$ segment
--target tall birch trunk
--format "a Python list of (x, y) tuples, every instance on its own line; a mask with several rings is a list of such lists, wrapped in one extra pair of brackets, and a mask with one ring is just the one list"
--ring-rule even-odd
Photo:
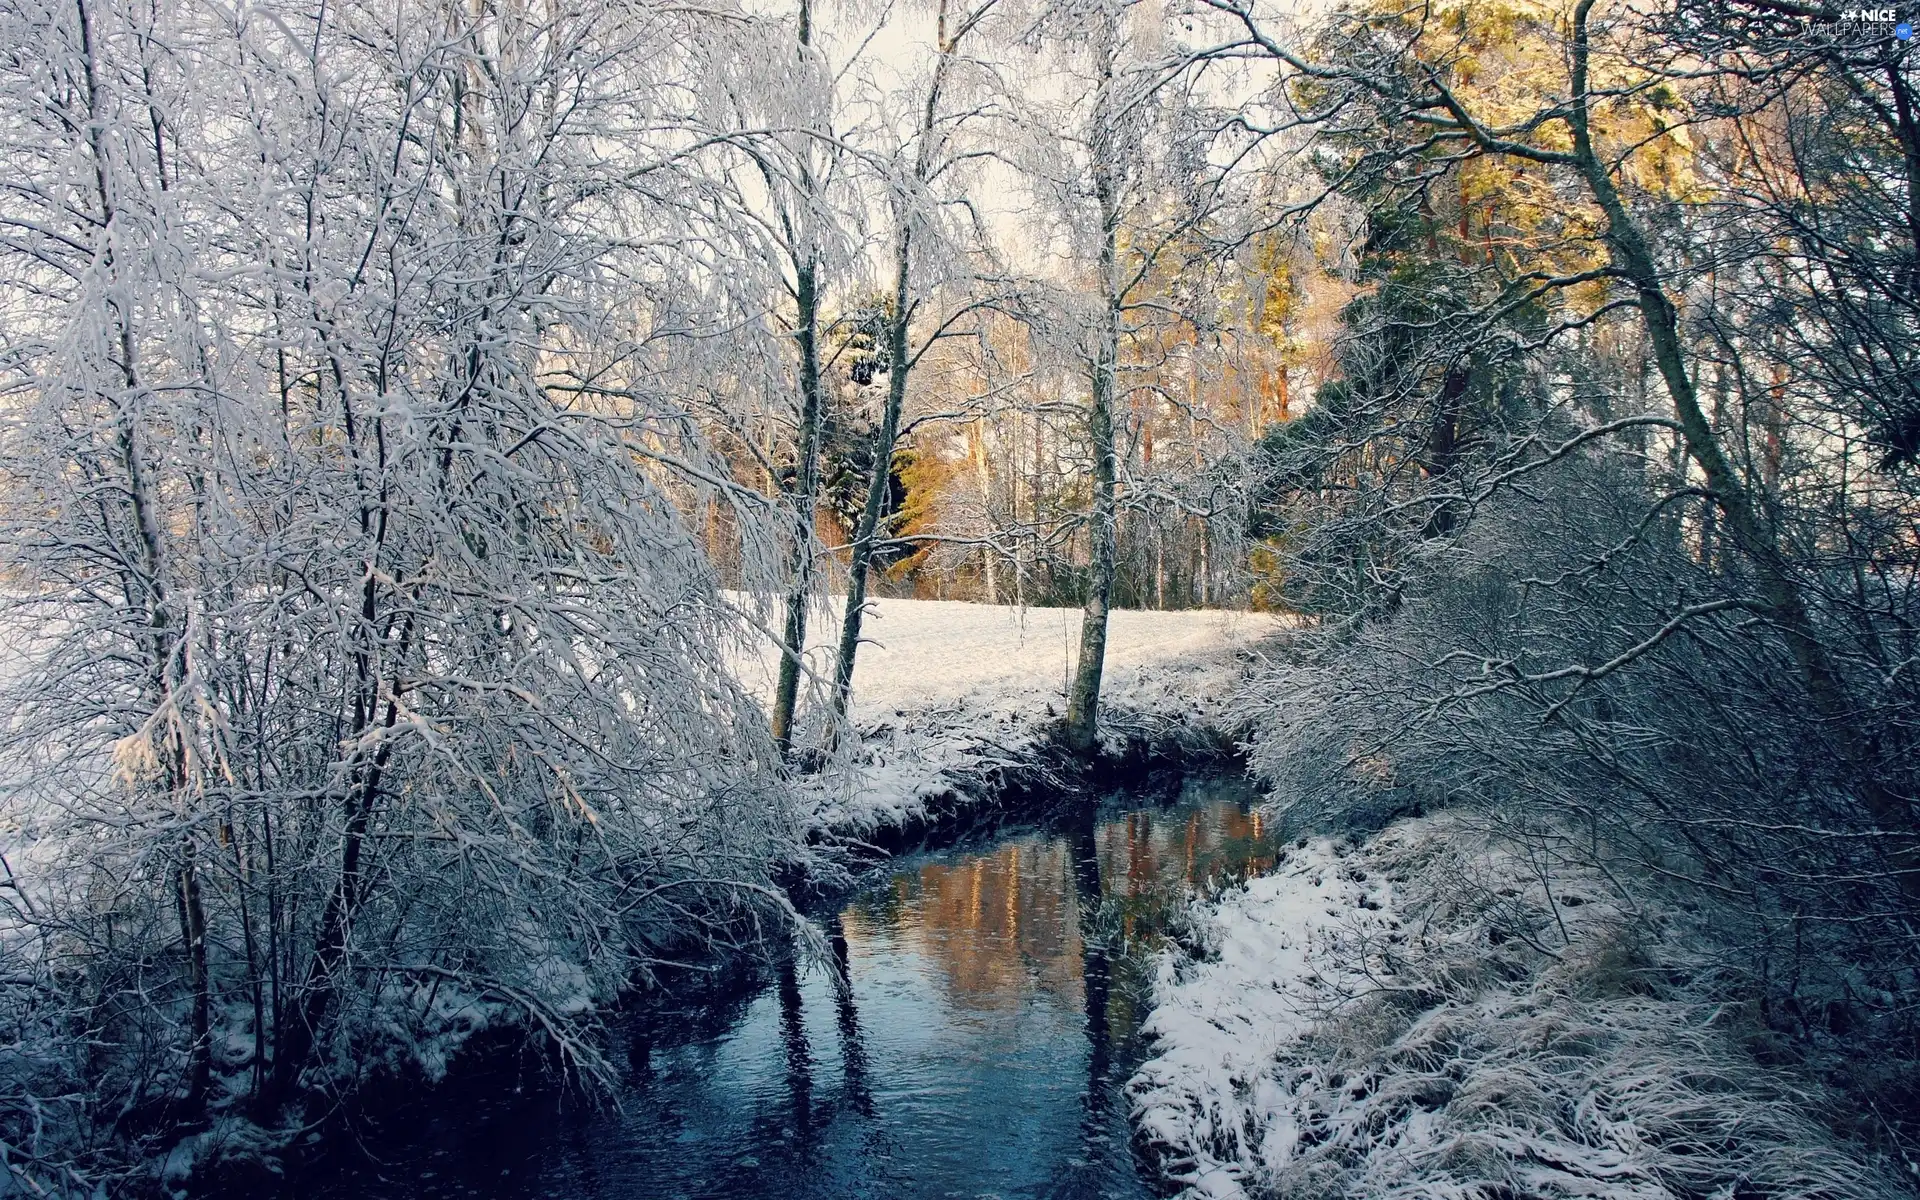
[(1113, 420), (1122, 300), (1118, 275), (1119, 189), (1112, 142), (1113, 71), (1115, 31), (1108, 20), (1100, 52), (1100, 79), (1095, 99), (1092, 171), (1100, 223), (1099, 268), (1102, 308), (1090, 373), (1089, 436), (1093, 452), (1093, 493), (1089, 521), (1089, 567), (1077, 663), (1069, 695), (1064, 737), (1068, 748), (1080, 753), (1091, 752), (1098, 742), (1098, 713), (1115, 565), (1116, 477)]
[[(818, 340), (819, 308), (818, 285), (818, 257), (811, 232), (813, 173), (803, 165), (801, 173), (804, 209), (797, 230), (800, 236), (796, 265), (796, 340), (799, 362), (800, 411), (795, 482), (789, 497), (793, 511), (793, 537), (780, 664), (771, 719), (771, 732), (778, 751), (784, 757), (791, 754), (795, 713), (805, 645), (807, 609), (812, 593), (814, 520), (818, 489), (818, 463), (821, 415), (821, 381)], [(798, 41), (803, 59), (812, 43), (810, 0), (800, 0)]]
[[(847, 593), (836, 657), (830, 738), (843, 726), (850, 701), (852, 679), (865, 611), (868, 578), (890, 488), (891, 465), (912, 362), (909, 352), (909, 330), (915, 304), (911, 290), (913, 208), (918, 195), (900, 195), (895, 200), (896, 225), (892, 306), (888, 324), (888, 389), (880, 426), (875, 436), (868, 492), (854, 532)], [(937, 58), (925, 105), (920, 113), (912, 181), (916, 192), (925, 185), (932, 171), (932, 143), (941, 94), (960, 39), (986, 9), (978, 9), (950, 34), (947, 0), (941, 0), (936, 15)]]
[(850, 700), (852, 678), (866, 605), (867, 585), (890, 486), (892, 456), (907, 384), (907, 338), (911, 304), (909, 295), (910, 233), (903, 214), (901, 229), (896, 239), (894, 305), (888, 326), (889, 363), (888, 390), (879, 430), (875, 436), (869, 488), (858, 520), (852, 546), (848, 586), (835, 667), (832, 729), (838, 731), (845, 718)]
[(797, 333), (801, 402), (796, 478), (789, 498), (793, 509), (792, 548), (781, 657), (772, 716), (772, 736), (783, 757), (791, 753), (794, 718), (806, 638), (807, 608), (812, 594), (814, 515), (817, 499), (821, 404), (821, 386), (818, 344), (817, 264), (811, 259), (802, 262), (797, 273)]

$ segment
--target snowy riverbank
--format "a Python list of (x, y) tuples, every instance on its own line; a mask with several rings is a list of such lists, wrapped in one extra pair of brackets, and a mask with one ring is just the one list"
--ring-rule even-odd
[(1147, 1028), (1156, 1052), (1130, 1082), (1138, 1131), (1186, 1197), (1610, 1197), (1651, 1200), (1696, 1196), (1876, 1198), (1910, 1195), (1897, 1165), (1868, 1162), (1829, 1131), (1833, 1100), (1805, 1076), (1762, 1061), (1756, 1030), (1737, 1009), (1716, 1005), (1694, 990), (1686, 929), (1676, 915), (1623, 911), (1607, 879), (1486, 838), (1457, 814), (1401, 821), (1363, 844), (1302, 839), (1278, 867), (1201, 910), (1198, 953), (1165, 955)]
[[(1080, 609), (995, 606), (958, 602), (887, 599), (874, 601), (856, 671), (852, 719), (858, 738), (845, 769), (822, 772), (801, 781), (807, 820), (816, 827), (856, 837), (924, 819), (934, 803), (991, 789), (987, 782), (1041, 761), (1051, 728), (1061, 717), (1078, 638)], [(1145, 743), (1212, 743), (1231, 730), (1230, 704), (1262, 639), (1285, 627), (1278, 617), (1224, 610), (1122, 611), (1111, 614), (1101, 717), (1103, 743), (1111, 753)], [(839, 617), (837, 602), (829, 613), (817, 610), (810, 624), (808, 666), (817, 678), (829, 676)], [(756, 659), (740, 664), (740, 677), (763, 696), (770, 695), (779, 655), (770, 646)]]

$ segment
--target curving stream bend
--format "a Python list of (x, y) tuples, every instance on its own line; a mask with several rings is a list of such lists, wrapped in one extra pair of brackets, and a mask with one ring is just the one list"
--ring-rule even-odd
[(960, 846), (890, 859), (822, 920), (848, 985), (820, 964), (789, 964), (731, 1000), (636, 1016), (617, 1107), (594, 1106), (512, 1077), (425, 1094), (416, 1108), (394, 1111), (354, 1147), (327, 1156), (335, 1170), (288, 1181), (301, 1195), (385, 1198), (485, 1197), (489, 1200), (684, 1200), (728, 1198), (1147, 1197), (1157, 1194), (1132, 1149), (1123, 1085), (1146, 1051), (1139, 1034), (1153, 952), (1190, 892), (1240, 879), (1271, 864), (1273, 851), (1241, 778), (1187, 777), (1167, 797), (1128, 791), (1041, 825), (1004, 828)]

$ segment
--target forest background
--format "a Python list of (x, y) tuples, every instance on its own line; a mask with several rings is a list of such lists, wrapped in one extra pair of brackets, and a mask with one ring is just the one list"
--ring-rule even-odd
[[(1915, 763), (1920, 149), (1909, 41), (1838, 9), (1783, 1), (1367, 3), (1289, 12), (1240, 0), (748, 5), (400, 3), (390, 6), (10, 0), (1, 5), (0, 566), (6, 581), (0, 1156), (11, 1179), (50, 1191), (134, 1176), (187, 1129), (270, 1150), (308, 1103), (384, 1065), (441, 1063), (470, 1034), (476, 996), (596, 1072), (595, 1011), (689, 953), (751, 944), (792, 917), (773, 871), (806, 851), (793, 777), (851, 761), (863, 597), (883, 594), (1085, 609), (1061, 740), (1096, 747), (1106, 614), (1115, 607), (1261, 607), (1295, 616), (1297, 636), (1243, 697), (1253, 763), (1295, 814), (1365, 821), (1450, 806), (1549, 859), (1611, 873), (1626, 909), (1688, 912), (1686, 964), (1624, 968), (1632, 988), (1684, 987), (1741, 1011), (1770, 1054), (1871, 1094), (1847, 1136), (1911, 1146), (1920, 935)], [(769, 638), (786, 649), (766, 706), (730, 664)], [(840, 623), (833, 656), (799, 654), (822, 620)]]

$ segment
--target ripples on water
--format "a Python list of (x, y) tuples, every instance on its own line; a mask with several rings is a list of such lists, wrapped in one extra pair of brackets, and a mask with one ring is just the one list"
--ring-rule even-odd
[(1189, 779), (1171, 806), (1126, 794), (1045, 826), (1008, 829), (970, 846), (894, 859), (823, 921), (847, 985), (823, 964), (791, 963), (731, 1003), (637, 1017), (617, 1109), (591, 1107), (530, 1084), (517, 1094), (510, 1077), (478, 1099), (439, 1091), (423, 1097), (421, 1111), (395, 1115), (363, 1145), (367, 1157), (299, 1193), (376, 1198), (447, 1197), (670, 1200), (689, 1198), (1149, 1197), (1155, 1194), (1134, 1162), (1122, 1085), (1144, 1054), (1137, 1035), (1152, 952), (1188, 894), (1242, 878), (1271, 864), (1271, 849), (1242, 780)]

